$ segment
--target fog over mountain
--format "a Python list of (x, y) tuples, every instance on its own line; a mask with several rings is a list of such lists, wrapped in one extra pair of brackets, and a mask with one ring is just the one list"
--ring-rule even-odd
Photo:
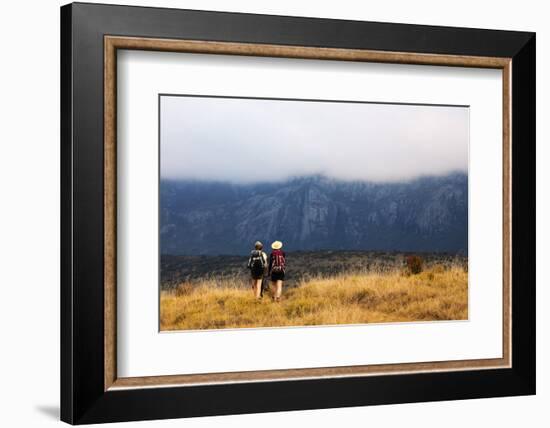
[(361, 102), (322, 101), (162, 95), (160, 99), (160, 242), (162, 253), (175, 255), (246, 254), (257, 239), (267, 243), (281, 239), (288, 251), (309, 250), (364, 250), (429, 251), (467, 253), (469, 108), (462, 106), (413, 105)]
[(469, 108), (457, 106), (415, 105), (347, 102), (172, 96), (162, 96), (160, 103), (160, 151), (161, 175), (162, 179), (220, 181), (244, 184), (265, 181), (273, 182), (318, 174), (341, 180), (359, 180), (373, 182), (397, 182), (427, 175), (444, 175), (454, 171), (467, 172), (468, 165)]
[(465, 173), (458, 172), (439, 176), (420, 177), (412, 180), (386, 183), (362, 181), (336, 180), (320, 175), (292, 178), (277, 182), (263, 182), (248, 184), (198, 180), (160, 180), (160, 242), (162, 254), (186, 255), (247, 254), (256, 239), (267, 244), (274, 240), (284, 241), (286, 251), (311, 250), (369, 250), (446, 252), (467, 254), (468, 232), (468, 179)]

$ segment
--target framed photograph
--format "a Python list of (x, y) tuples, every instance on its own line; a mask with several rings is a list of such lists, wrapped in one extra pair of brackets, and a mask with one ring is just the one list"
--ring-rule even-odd
[(75, 3), (61, 7), (61, 189), (62, 195), (61, 368), (61, 418), (75, 424), (535, 394), (535, 37), (533, 33)]

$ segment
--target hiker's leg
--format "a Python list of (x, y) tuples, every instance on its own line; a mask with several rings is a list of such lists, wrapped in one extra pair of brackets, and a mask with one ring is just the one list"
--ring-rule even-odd
[(260, 281), (260, 297), (263, 297), (264, 291), (264, 283), (265, 279), (263, 276), (262, 279)]
[(262, 281), (260, 278), (259, 280), (255, 280), (255, 286), (254, 291), (256, 299), (260, 299), (261, 295), (261, 291)]
[(276, 290), (276, 281), (271, 280), (270, 283), (270, 292), (273, 299), (275, 298)]
[(278, 280), (277, 282), (276, 280), (276, 292), (275, 296), (276, 300), (280, 300), (282, 292), (282, 288), (283, 282), (282, 280)]

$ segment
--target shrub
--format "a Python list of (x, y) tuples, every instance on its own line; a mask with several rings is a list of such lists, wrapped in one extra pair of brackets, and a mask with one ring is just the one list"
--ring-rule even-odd
[(178, 285), (175, 290), (175, 295), (179, 297), (182, 296), (186, 296), (192, 293), (193, 291), (193, 287), (190, 283), (184, 282)]
[(412, 274), (419, 274), (423, 269), (423, 260), (421, 257), (414, 255), (410, 256), (409, 255), (406, 259), (407, 268), (409, 273)]
[(433, 273), (437, 274), (441, 274), (445, 272), (445, 267), (439, 263), (432, 268)]

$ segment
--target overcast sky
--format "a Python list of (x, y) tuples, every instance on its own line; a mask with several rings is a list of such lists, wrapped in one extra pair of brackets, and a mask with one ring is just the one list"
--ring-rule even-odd
[(292, 177), (319, 174), (343, 180), (392, 181), (406, 180), (425, 175), (438, 175), (456, 171), (467, 171), (468, 160), (469, 116), (468, 107), (456, 107), (268, 100), (161, 96), (161, 177), (175, 179), (218, 180), (240, 183), (283, 180)]

